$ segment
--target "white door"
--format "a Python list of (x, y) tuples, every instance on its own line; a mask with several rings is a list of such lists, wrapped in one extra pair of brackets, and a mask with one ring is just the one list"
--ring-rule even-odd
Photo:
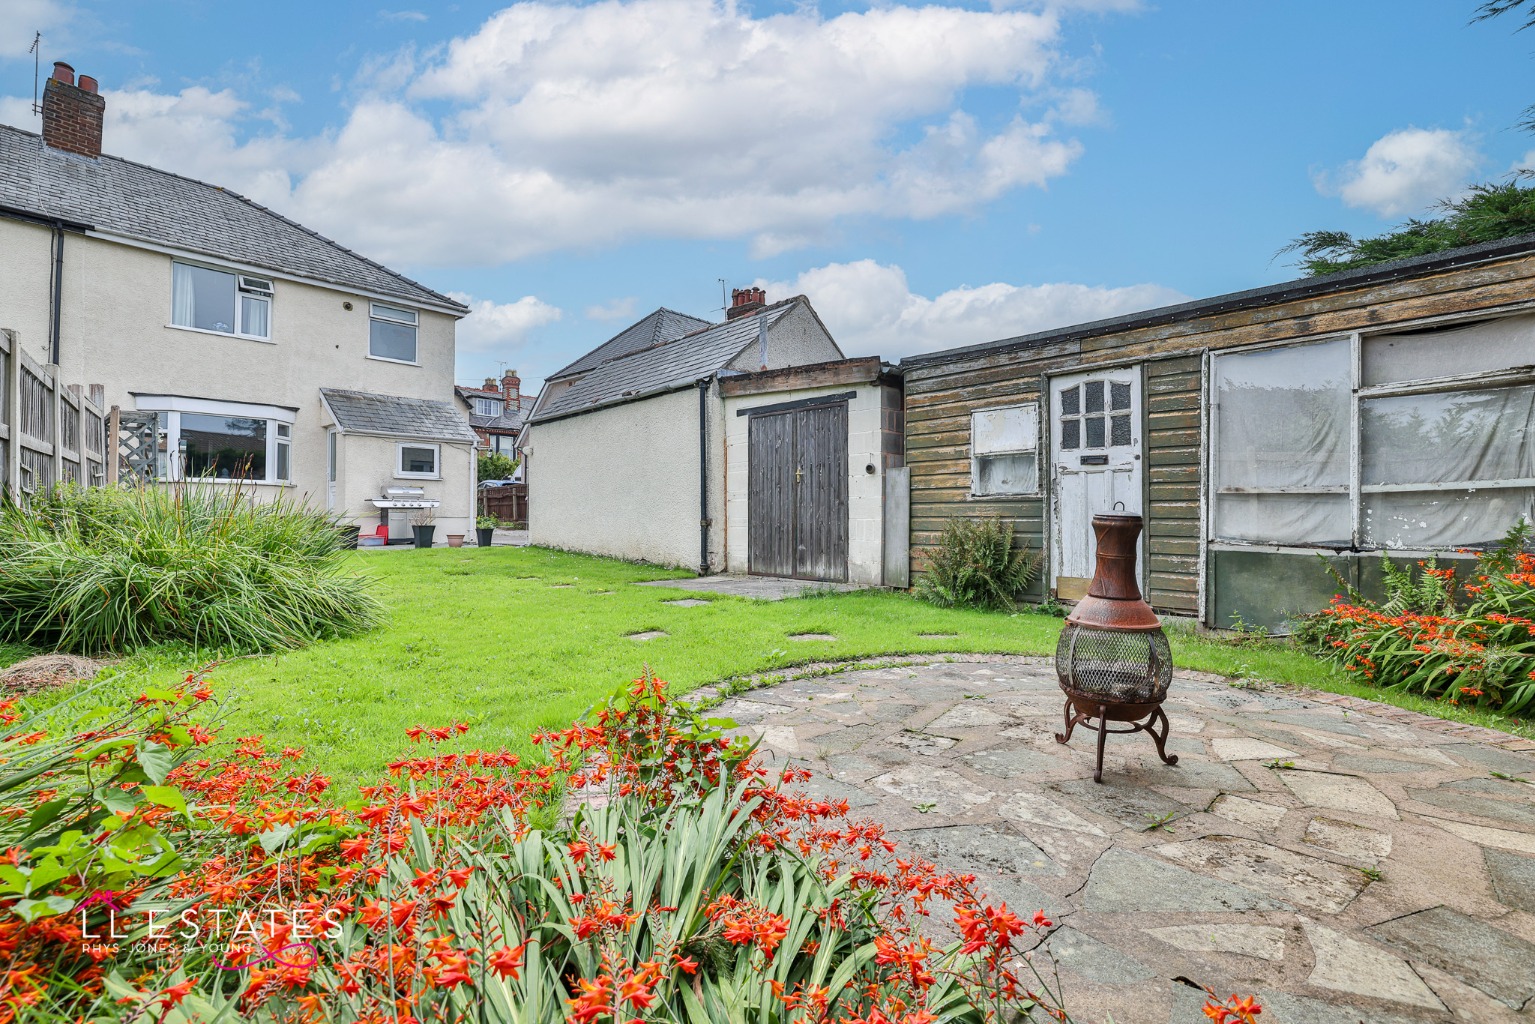
[[(1052, 570), (1058, 598), (1073, 601), (1085, 595), (1094, 569), (1096, 546), (1090, 520), (1096, 514), (1113, 511), (1142, 513), (1143, 475), (1141, 408), (1141, 374), (1138, 366), (1051, 378), (1052, 455)], [(1142, 577), (1139, 558), (1137, 576)]]
[(338, 456), (338, 432), (332, 428), (328, 433), (327, 470), (327, 509), (334, 510), (336, 503), (336, 491)]

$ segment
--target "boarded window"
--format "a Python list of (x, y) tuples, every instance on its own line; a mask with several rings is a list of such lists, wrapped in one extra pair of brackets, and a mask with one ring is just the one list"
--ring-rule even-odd
[(972, 493), (977, 496), (1038, 494), (1038, 463), (1039, 403), (1027, 403), (1021, 405), (976, 411), (972, 415)]

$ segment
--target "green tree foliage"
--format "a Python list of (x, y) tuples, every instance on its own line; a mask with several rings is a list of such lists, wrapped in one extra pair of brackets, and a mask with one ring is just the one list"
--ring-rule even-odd
[(1474, 185), (1465, 196), (1440, 203), (1443, 216), (1427, 219), (1413, 219), (1391, 232), (1370, 238), (1356, 238), (1346, 232), (1322, 230), (1305, 233), (1281, 250), (1281, 254), (1299, 253), (1297, 265), (1312, 277), (1535, 232), (1535, 187), (1509, 183)]
[[(1487, 0), (1478, 6), (1474, 21), (1485, 21), (1516, 11), (1524, 20), (1516, 31), (1522, 31), (1535, 25), (1535, 0)], [(1518, 126), (1521, 130), (1535, 132), (1535, 103), (1523, 110), (1522, 120)]]
[(477, 481), (511, 479), (519, 461), (500, 452), (483, 452), (478, 455), (477, 466)]

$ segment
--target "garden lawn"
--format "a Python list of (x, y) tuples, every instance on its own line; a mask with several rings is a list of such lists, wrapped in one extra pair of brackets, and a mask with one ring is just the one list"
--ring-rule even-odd
[[(720, 679), (780, 670), (808, 662), (952, 652), (1050, 654), (1054, 648), (1061, 620), (1030, 612), (1016, 614), (940, 609), (898, 592), (827, 593), (770, 602), (635, 585), (638, 581), (685, 577), (687, 573), (535, 548), (359, 551), (355, 568), (371, 578), (385, 609), (384, 625), (364, 635), (278, 655), (238, 659), (220, 666), (212, 676), (217, 693), (230, 698), (226, 737), (263, 733), (272, 747), (304, 747), (308, 763), (350, 788), (402, 753), (407, 726), (468, 720), (475, 728), (459, 745), (534, 752), (528, 736), (539, 729), (563, 727), (648, 665), (679, 694)], [(1175, 659), (1184, 667), (1347, 692), (1361, 692), (1340, 670), (1273, 642), (1238, 645), (1174, 634)], [(130, 690), (174, 682), (197, 658), (183, 649), (160, 649), (121, 662), (108, 686)], [(682, 608), (665, 602), (705, 597), (707, 605)], [(629, 634), (660, 630), (667, 635), (641, 642)], [(829, 634), (833, 640), (795, 640), (802, 633)]]

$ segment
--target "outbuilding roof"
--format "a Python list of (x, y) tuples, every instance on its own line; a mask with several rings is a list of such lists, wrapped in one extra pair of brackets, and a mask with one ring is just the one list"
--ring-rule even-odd
[(798, 296), (761, 309), (757, 313), (721, 323), (602, 362), (561, 389), (555, 379), (545, 386), (550, 398), (542, 403), (528, 422), (538, 423), (690, 386), (722, 369), (747, 346), (755, 343), (760, 331), (767, 331), (805, 298)]
[(1126, 314), (1121, 316), (978, 344), (905, 357), (899, 364), (901, 371), (979, 355), (999, 355), (1059, 342), (1118, 333), (1141, 328), (1176, 323), (1216, 314), (1261, 307), (1301, 298), (1350, 290), (1378, 283), (1405, 279), (1501, 258), (1535, 253), (1535, 232), (1519, 236), (1312, 277)]
[(321, 395), (343, 433), (357, 433), (397, 437), (408, 439), (443, 441), (473, 444), (478, 440), (461, 411), (448, 402), (341, 389), (321, 388)]
[(546, 379), (553, 380), (590, 369), (606, 361), (626, 355), (657, 344), (662, 344), (696, 331), (713, 326), (712, 322), (661, 307), (557, 372), (549, 375)]
[(435, 306), (462, 315), (469, 311), (462, 303), (424, 286), (238, 194), (221, 187), (112, 156), (89, 158), (45, 146), (40, 135), (0, 124), (0, 208), (48, 221), (62, 221), (74, 226), (372, 294)]

